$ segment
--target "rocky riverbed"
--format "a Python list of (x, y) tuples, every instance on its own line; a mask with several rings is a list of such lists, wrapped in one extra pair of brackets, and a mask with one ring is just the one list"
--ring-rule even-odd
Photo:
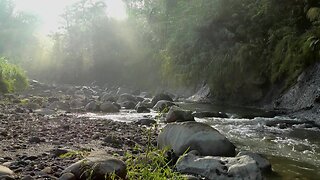
[[(86, 179), (109, 179), (105, 175), (115, 172), (118, 177), (126, 178), (125, 154), (139, 155), (147, 150), (150, 144), (161, 148), (169, 146), (173, 149), (168, 155), (168, 160), (173, 160), (173, 165), (179, 156), (183, 156), (176, 165), (176, 169), (181, 173), (196, 176), (185, 176), (191, 179), (232, 179), (236, 178), (249, 179), (262, 179), (265, 175), (272, 174), (271, 165), (263, 156), (243, 150), (252, 150), (266, 154), (273, 154), (273, 149), (266, 148), (267, 153), (263, 151), (264, 147), (255, 148), (245, 148), (243, 143), (254, 141), (258, 143), (260, 137), (268, 141), (272, 135), (279, 136), (268, 129), (288, 129), (299, 126), (317, 131), (318, 126), (311, 121), (279, 120), (273, 118), (258, 120), (246, 115), (240, 116), (218, 111), (200, 111), (192, 108), (188, 108), (186, 103), (176, 102), (178, 98), (173, 95), (161, 93), (153, 97), (148, 93), (144, 92), (130, 91), (118, 88), (105, 88), (81, 86), (51, 86), (31, 80), (31, 86), (27, 91), (16, 94), (6, 94), (1, 96), (0, 131), (0, 179), (59, 179), (63, 180)], [(242, 139), (244, 132), (248, 140)], [(317, 147), (310, 153), (317, 153)], [(87, 167), (93, 171), (83, 171)], [(245, 118), (245, 122), (241, 120), (235, 118)], [(102, 172), (102, 174), (96, 174), (92, 172)], [(254, 140), (257, 135), (258, 140)]]
[[(118, 154), (122, 157), (127, 150), (132, 153), (136, 153), (133, 147), (137, 146), (146, 147), (148, 138), (146, 128), (133, 123), (116, 122), (111, 120), (100, 119), (90, 120), (89, 118), (79, 117), (75, 114), (67, 113), (58, 113), (48, 116), (30, 112), (26, 109), (17, 105), (1, 104), (2, 111), (0, 115), (0, 163), (8, 167), (15, 172), (14, 178), (19, 179), (57, 179), (66, 167), (80, 159), (82, 155), (88, 152), (102, 150), (110, 155)], [(151, 143), (155, 144), (156, 133), (151, 138)], [(68, 153), (70, 151), (70, 157), (60, 157), (60, 155)]]

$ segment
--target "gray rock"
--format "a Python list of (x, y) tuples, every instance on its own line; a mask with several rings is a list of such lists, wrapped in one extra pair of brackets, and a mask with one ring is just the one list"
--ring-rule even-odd
[(71, 173), (75, 175), (76, 179), (83, 180), (89, 179), (93, 180), (110, 179), (110, 174), (115, 173), (120, 178), (125, 179), (126, 177), (127, 172), (125, 163), (123, 161), (104, 155), (99, 154), (99, 155), (90, 156), (87, 158), (77, 162), (71, 165), (65, 169), (62, 173), (63, 174), (67, 173)]
[(85, 111), (90, 112), (100, 111), (99, 110), (99, 106), (96, 101), (92, 101), (88, 103), (85, 107)]
[(154, 97), (153, 97), (151, 102), (152, 106), (155, 106), (157, 103), (158, 102), (161, 100), (164, 100), (172, 102), (174, 100), (167, 94), (162, 93), (158, 94)]
[(210, 180), (223, 180), (227, 179), (234, 180), (232, 179), (251, 180), (258, 180), (263, 179), (262, 174), (255, 160), (249, 156), (245, 155), (237, 157), (219, 157), (207, 156), (203, 157), (195, 155), (192, 153), (188, 153), (179, 159), (176, 165), (177, 171), (183, 173), (196, 174), (204, 177)]
[(165, 100), (161, 100), (157, 102), (155, 106), (153, 106), (153, 110), (162, 112), (163, 111), (166, 109), (169, 110), (170, 107), (176, 104), (173, 103), (173, 102)]
[(110, 113), (119, 112), (119, 108), (111, 102), (105, 102), (100, 105), (100, 110), (103, 112)]
[(192, 116), (192, 111), (184, 110), (178, 107), (174, 106), (172, 106), (166, 116), (166, 121), (167, 123), (176, 122), (194, 121), (195, 121), (193, 115)]
[(197, 150), (200, 154), (205, 156), (209, 155), (214, 156), (235, 156), (235, 147), (226, 137), (221, 134), (217, 130), (206, 124), (197, 122), (193, 122), (189, 121), (191, 122), (173, 123), (167, 124), (162, 130), (157, 139), (158, 147), (163, 148), (168, 147), (172, 148), (174, 153), (179, 156), (186, 152), (187, 150), (191, 151), (192, 150)]
[(260, 168), (262, 172), (270, 172), (272, 171), (271, 164), (268, 160), (261, 155), (259, 154), (248, 151), (242, 151), (237, 154), (237, 157), (245, 155), (249, 156), (256, 161), (257, 164), (259, 168)]
[(210, 85), (204, 84), (203, 85), (195, 94), (188, 98), (187, 97), (187, 101), (196, 102), (198, 102), (207, 103), (211, 101), (210, 99), (211, 95), (211, 90), (209, 86)]

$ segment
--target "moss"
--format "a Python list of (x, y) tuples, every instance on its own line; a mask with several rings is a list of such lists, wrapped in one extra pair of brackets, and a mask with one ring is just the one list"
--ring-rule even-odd
[(313, 7), (309, 9), (307, 13), (307, 16), (309, 20), (314, 22), (315, 21), (319, 21), (320, 19), (320, 8), (318, 7)]

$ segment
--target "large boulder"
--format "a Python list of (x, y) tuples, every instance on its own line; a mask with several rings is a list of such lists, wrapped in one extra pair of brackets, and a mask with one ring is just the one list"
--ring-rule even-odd
[(166, 116), (166, 121), (167, 123), (176, 122), (194, 121), (195, 121), (193, 115), (192, 116), (192, 111), (186, 110), (184, 110), (176, 106), (172, 106)]
[(235, 147), (226, 137), (221, 134), (214, 128), (206, 124), (198, 122), (193, 122), (189, 121), (191, 122), (173, 123), (167, 124), (162, 130), (157, 139), (158, 147), (163, 148), (167, 147), (171, 148), (176, 155), (180, 156), (187, 151), (196, 150), (201, 154), (199, 155), (208, 156), (235, 156)]
[(166, 109), (168, 109), (172, 106), (175, 105), (173, 102), (165, 100), (161, 100), (157, 102), (156, 105), (153, 106), (153, 110), (162, 112), (163, 111)]
[(210, 85), (204, 84), (203, 84), (201, 88), (193, 95), (188, 98), (187, 101), (197, 102), (208, 103), (212, 101), (210, 99), (211, 95), (211, 90), (209, 86)]
[(104, 112), (109, 113), (119, 112), (119, 107), (118, 107), (111, 102), (105, 102), (101, 104), (100, 107), (100, 111)]
[(261, 180), (263, 179), (261, 170), (259, 168), (255, 160), (249, 156), (245, 155), (236, 157), (220, 157), (206, 156), (204, 157), (195, 155), (196, 153), (190, 152), (179, 159), (176, 165), (177, 171), (181, 173), (194, 174), (199, 175), (207, 179), (212, 180), (231, 180), (235, 179), (252, 180)]
[(171, 101), (172, 103), (173, 99), (167, 94), (161, 93), (159, 94), (158, 94), (154, 97), (153, 97), (151, 102), (153, 107), (154, 106), (156, 105), (158, 101), (162, 100)]
[(79, 180), (85, 180), (89, 179), (94, 180), (99, 180), (104, 179), (109, 180), (113, 179), (111, 177), (114, 172), (118, 178), (125, 179), (126, 179), (127, 169), (126, 171), (126, 166), (124, 162), (118, 159), (104, 155), (98, 155), (96, 156), (90, 156), (87, 158), (77, 162), (71, 165), (65, 169), (62, 173), (62, 175), (67, 173), (71, 173)]

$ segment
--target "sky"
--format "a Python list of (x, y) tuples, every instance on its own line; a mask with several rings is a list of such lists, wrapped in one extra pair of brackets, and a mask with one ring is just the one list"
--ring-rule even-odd
[[(34, 14), (38, 15), (41, 20), (41, 24), (40, 33), (47, 34), (58, 29), (59, 24), (60, 20), (60, 13), (61, 15), (66, 7), (79, 0), (15, 0), (16, 9), (19, 11), (23, 11), (30, 12)], [(126, 19), (127, 15), (126, 13), (125, 6), (122, 0), (104, 0), (107, 5), (107, 14), (111, 17), (120, 20)]]

